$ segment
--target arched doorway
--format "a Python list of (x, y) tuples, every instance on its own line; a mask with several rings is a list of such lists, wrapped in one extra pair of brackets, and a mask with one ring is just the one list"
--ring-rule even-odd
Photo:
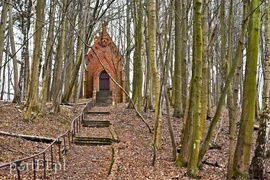
[(104, 70), (105, 71), (102, 71), (99, 77), (99, 90), (102, 91), (106, 90), (110, 90), (110, 84), (109, 79), (110, 81), (108, 73)]

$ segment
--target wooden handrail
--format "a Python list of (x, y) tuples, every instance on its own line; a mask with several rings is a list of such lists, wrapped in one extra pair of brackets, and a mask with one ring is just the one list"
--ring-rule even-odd
[[(46, 176), (46, 159), (45, 161), (46, 152), (50, 147), (51, 153), (51, 159), (53, 159), (52, 155), (53, 151), (52, 147), (54, 144), (58, 144), (58, 148), (59, 160), (61, 155), (60, 153), (61, 143), (59, 143), (60, 138), (63, 138), (64, 145), (65, 151), (67, 146), (66, 143), (65, 138), (67, 135), (68, 141), (68, 146), (70, 147), (73, 142), (73, 137), (80, 129), (80, 127), (84, 118), (84, 113), (86, 112), (94, 106), (95, 105), (91, 102), (88, 102), (83, 109), (81, 113), (72, 120), (71, 123), (70, 129), (66, 131), (62, 134), (60, 135), (42, 151), (36, 154), (20, 159), (8, 162), (0, 165), (0, 169), (1, 168), (9, 166), (10, 167), (15, 164), (17, 165), (23, 163), (21, 162), (26, 161), (32, 159), (33, 159), (34, 167), (36, 162), (35, 158), (38, 156), (43, 155), (44, 161), (44, 179)], [(18, 180), (19, 178), (20, 180), (20, 170), (17, 169)], [(36, 174), (35, 167), (34, 169), (34, 179), (36, 179)], [(71, 132), (71, 137), (70, 135)]]

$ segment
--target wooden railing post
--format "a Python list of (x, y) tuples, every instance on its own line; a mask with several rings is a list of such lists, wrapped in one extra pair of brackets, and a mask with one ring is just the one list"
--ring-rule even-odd
[(51, 149), (51, 168), (53, 171), (53, 144), (50, 149)]
[(46, 179), (46, 153), (44, 151), (43, 155), (43, 159), (44, 173), (43, 178)]
[(21, 162), (17, 162), (19, 163), (16, 163), (16, 167), (17, 171), (18, 180), (21, 180), (20, 175), (20, 167), (19, 167)]
[(36, 166), (35, 157), (33, 157), (33, 164), (32, 168), (33, 166), (34, 179), (35, 180), (36, 180)]

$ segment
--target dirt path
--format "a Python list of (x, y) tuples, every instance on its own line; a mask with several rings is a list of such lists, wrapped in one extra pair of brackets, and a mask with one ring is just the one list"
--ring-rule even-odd
[[(163, 116), (162, 133), (162, 149), (158, 151), (155, 166), (151, 166), (153, 151), (150, 145), (152, 136), (145, 125), (136, 115), (134, 110), (125, 109), (126, 104), (119, 104), (117, 108), (111, 106), (107, 107), (101, 107), (99, 111), (111, 111), (110, 115), (103, 119), (102, 116), (96, 116), (97, 120), (105, 120), (109, 119), (120, 141), (111, 145), (97, 146), (83, 146), (74, 144), (63, 157), (62, 166), (57, 169), (56, 173), (47, 171), (48, 179), (70, 179), (75, 180), (80, 179), (93, 180), (110, 179), (110, 180), (135, 179), (189, 179), (185, 176), (186, 168), (177, 167), (172, 160), (172, 148), (165, 115)], [(228, 115), (223, 111), (223, 123), (216, 142), (221, 148), (221, 150), (214, 149), (208, 150), (204, 160), (211, 165), (204, 164), (201, 170), (198, 171), (198, 174), (201, 179), (225, 179), (227, 168), (229, 135), (228, 137)], [(34, 128), (37, 133), (45, 132), (43, 135), (53, 132), (58, 135), (63, 123), (70, 125), (66, 120), (43, 121), (49, 126), (44, 126), (44, 122), (40, 120), (32, 124), (16, 120), (19, 117), (9, 115), (2, 119), (2, 129), (6, 130), (9, 126), (11, 132), (24, 133), (23, 129), (29, 131)], [(180, 119), (172, 118), (172, 122), (177, 143), (179, 142), (182, 123)], [(27, 152), (33, 148), (32, 144), (27, 145), (23, 142), (14, 142), (13, 150), (16, 144), (20, 147), (14, 149)], [(7, 138), (2, 137), (4, 150), (1, 152), (1, 157), (6, 157), (2, 152), (8, 153), (9, 148), (11, 141)], [(153, 112), (149, 112), (143, 114), (147, 122), (153, 127)], [(84, 134), (94, 134), (97, 136), (105, 136), (101, 130), (97, 134), (97, 130), (89, 129)], [(270, 162), (268, 158), (266, 161), (267, 171), (270, 171)], [(17, 158), (19, 151), (10, 155), (12, 159)], [(3, 171), (0, 171), (0, 177), (11, 177), (6, 174), (1, 175)], [(34, 145), (37, 146), (35, 151), (42, 148), (39, 143)], [(19, 148), (24, 144), (26, 148)], [(24, 176), (23, 178), (32, 179), (28, 177)], [(57, 126), (53, 124), (62, 123)], [(14, 122), (12, 126), (9, 123)], [(105, 135), (108, 136), (108, 130)], [(40, 122), (40, 126), (36, 125)], [(19, 127), (18, 131), (15, 127)], [(3, 111), (6, 112), (13, 112), (11, 111)], [(10, 118), (7, 122), (7, 117)], [(21, 123), (19, 126), (17, 122)], [(216, 127), (219, 128), (221, 124)], [(217, 164), (220, 166), (213, 166)]]
[[(121, 105), (117, 108), (111, 108), (111, 122), (119, 138), (119, 143), (115, 143), (111, 146), (91, 147), (80, 146), (82, 147), (74, 146), (72, 151), (69, 153), (67, 161), (67, 169), (61, 176), (59, 173), (59, 179), (77, 179), (81, 178), (88, 179), (111, 179), (109, 180), (136, 179), (189, 179), (185, 176), (186, 168), (177, 167), (172, 160), (172, 148), (166, 121), (165, 114), (164, 116), (162, 134), (162, 150), (158, 151), (157, 158), (155, 166), (151, 166), (153, 149), (150, 145), (152, 136), (143, 122), (138, 118), (133, 110), (128, 110), (124, 108), (124, 105)], [(227, 119), (228, 117), (225, 113), (222, 118), (224, 118), (223, 124), (216, 143), (221, 146), (221, 150), (212, 149), (207, 152), (205, 159), (210, 165), (204, 164), (202, 169), (197, 173), (201, 179), (225, 179), (227, 170), (228, 148), (228, 128)], [(177, 141), (179, 141), (180, 134), (176, 132), (180, 132), (182, 124), (181, 120), (172, 117), (173, 127)], [(152, 126), (152, 113), (146, 113), (144, 116), (148, 123)], [(110, 175), (108, 175), (109, 168), (111, 164), (112, 156), (112, 148), (114, 153), (113, 160), (113, 164)], [(270, 164), (268, 159), (267, 162), (267, 169), (270, 169)], [(216, 164), (219, 166), (212, 166)]]

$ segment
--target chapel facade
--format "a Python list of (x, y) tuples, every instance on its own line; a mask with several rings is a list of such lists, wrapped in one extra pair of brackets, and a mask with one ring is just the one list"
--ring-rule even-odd
[[(126, 97), (123, 91), (117, 86), (115, 82), (116, 82), (124, 88), (125, 88), (125, 80), (123, 68), (124, 66), (124, 61), (123, 57), (107, 31), (106, 23), (103, 23), (102, 28), (102, 32), (95, 39), (94, 43), (90, 49), (89, 53), (85, 57), (85, 73), (84, 88), (84, 92), (85, 98), (92, 98), (95, 102), (97, 97), (97, 93), (102, 92), (111, 92), (111, 101), (114, 105), (115, 102), (126, 102)], [(115, 81), (114, 83), (113, 78)]]

